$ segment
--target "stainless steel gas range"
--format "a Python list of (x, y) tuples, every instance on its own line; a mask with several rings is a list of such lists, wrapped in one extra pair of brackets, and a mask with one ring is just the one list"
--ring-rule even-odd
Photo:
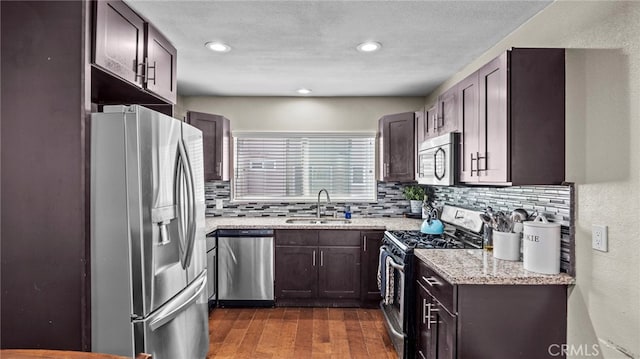
[[(386, 264), (393, 269), (393, 279), (389, 283), (389, 295), (383, 295), (384, 288), (380, 291), (383, 298), (380, 305), (385, 318), (385, 323), (391, 339), (400, 358), (414, 358), (416, 309), (415, 300), (414, 249), (449, 249), (482, 248), (482, 222), (479, 216), (480, 212), (449, 206), (444, 206), (441, 219), (446, 225), (444, 235), (430, 235), (415, 231), (386, 231), (380, 251), (381, 264), (380, 274), (386, 270)], [(388, 277), (384, 282), (389, 281)]]

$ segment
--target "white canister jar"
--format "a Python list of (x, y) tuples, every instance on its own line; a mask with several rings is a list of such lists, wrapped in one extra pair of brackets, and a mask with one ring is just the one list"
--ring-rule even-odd
[(560, 224), (548, 222), (544, 216), (539, 215), (534, 221), (524, 221), (523, 240), (523, 263), (524, 269), (529, 271), (546, 274), (558, 274), (560, 270)]
[(520, 233), (513, 233), (493, 231), (493, 256), (498, 259), (514, 261), (519, 261), (520, 257)]

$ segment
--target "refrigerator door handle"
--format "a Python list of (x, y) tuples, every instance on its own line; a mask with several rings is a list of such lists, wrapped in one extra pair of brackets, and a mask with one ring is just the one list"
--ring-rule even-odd
[(156, 313), (152, 315), (149, 326), (153, 332), (154, 331), (169, 322), (180, 314), (184, 310), (188, 308), (202, 293), (206, 287), (207, 282), (206, 271), (205, 271), (195, 280), (181, 293), (167, 304), (166, 307), (162, 308)]
[(189, 198), (189, 215), (187, 246), (185, 256), (185, 269), (190, 266), (192, 256), (195, 242), (196, 232), (196, 209), (195, 186), (191, 163), (183, 140), (181, 142), (184, 149), (184, 156), (186, 164), (188, 165), (186, 173), (188, 177), (187, 181)]
[[(193, 178), (190, 162), (187, 153), (184, 143), (181, 139), (178, 143), (178, 148), (180, 164), (179, 165), (179, 174), (184, 173), (187, 186), (187, 225), (186, 242), (185, 238), (181, 238), (181, 243), (183, 246), (183, 251), (181, 260), (183, 268), (189, 267), (192, 254), (196, 231), (195, 224), (195, 198)], [(177, 176), (176, 181), (176, 187), (177, 197), (182, 201), (179, 181), (181, 181), (181, 176)], [(178, 204), (180, 210), (182, 207), (182, 203)]]

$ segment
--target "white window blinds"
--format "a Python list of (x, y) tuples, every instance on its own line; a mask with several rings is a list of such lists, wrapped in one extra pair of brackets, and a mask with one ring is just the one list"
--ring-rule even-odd
[(376, 185), (374, 172), (375, 160), (375, 134), (347, 133), (234, 133), (234, 166), (233, 199), (243, 201), (316, 201), (319, 189), (327, 188), (332, 201), (353, 201), (368, 202), (375, 201), (376, 193)]

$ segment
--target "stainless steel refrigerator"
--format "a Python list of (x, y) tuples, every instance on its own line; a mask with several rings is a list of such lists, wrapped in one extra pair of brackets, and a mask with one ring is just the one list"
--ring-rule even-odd
[(196, 359), (205, 357), (208, 349), (208, 338), (205, 218), (202, 132), (188, 124), (140, 106), (105, 106), (103, 112), (91, 114), (91, 195), (90, 199), (91, 233), (91, 305), (92, 351), (117, 354), (132, 357), (139, 353), (151, 353), (154, 359)]

